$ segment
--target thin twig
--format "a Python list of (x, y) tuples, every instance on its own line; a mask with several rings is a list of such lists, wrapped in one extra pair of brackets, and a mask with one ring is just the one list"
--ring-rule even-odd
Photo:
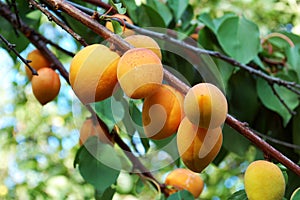
[(74, 57), (75, 55), (75, 53), (69, 51), (63, 48), (57, 44), (50, 40), (44, 37), (40, 38), (46, 43), (49, 44), (58, 50), (62, 52), (71, 57)]
[(38, 75), (37, 71), (32, 67), (29, 64), (31, 61), (24, 59), (15, 48), (17, 46), (14, 44), (12, 44), (7, 40), (0, 34), (0, 39), (4, 42), (8, 49), (9, 50), (13, 52), (14, 52), (15, 55), (27, 66), (32, 73), (32, 75)]
[(300, 150), (300, 146), (298, 145), (293, 144), (279, 140), (274, 138), (261, 133), (253, 129), (250, 129), (262, 138), (269, 141), (280, 145), (283, 146), (294, 149), (295, 150)]
[(81, 36), (76, 33), (69, 27), (63, 22), (60, 20), (55, 16), (48, 11), (45, 7), (41, 5), (37, 2), (34, 0), (29, 0), (29, 3), (37, 8), (47, 16), (49, 21), (53, 21), (62, 28), (76, 39), (81, 45), (85, 46), (89, 45), (86, 42)]
[(118, 11), (112, 6), (103, 2), (100, 0), (82, 0), (89, 3), (100, 7), (106, 10), (110, 10), (110, 12), (114, 14), (118, 13)]
[(291, 115), (296, 115), (297, 113), (289, 108), (285, 101), (284, 101), (278, 93), (274, 86), (274, 83), (269, 82), (269, 84), (274, 94), (278, 99), (281, 103), (287, 110)]

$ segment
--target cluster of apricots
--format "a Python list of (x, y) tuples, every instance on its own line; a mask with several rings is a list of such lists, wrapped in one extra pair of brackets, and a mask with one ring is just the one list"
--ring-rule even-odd
[[(171, 86), (163, 83), (163, 66), (161, 61), (162, 55), (158, 44), (152, 38), (142, 35), (131, 35), (124, 38), (133, 48), (127, 51), (121, 56), (103, 44), (95, 44), (87, 46), (78, 52), (74, 57), (71, 63), (69, 80), (75, 93), (81, 101), (85, 104), (101, 101), (111, 96), (117, 88), (121, 88), (128, 97), (134, 99), (143, 99), (142, 115), (142, 119), (144, 130), (146, 137), (156, 140), (160, 140), (169, 137), (177, 132), (177, 147), (183, 162), (189, 170), (179, 170), (179, 172), (185, 174), (188, 179), (203, 170), (217, 155), (222, 145), (222, 131), (221, 127), (226, 118), (227, 112), (227, 102), (225, 97), (221, 91), (214, 85), (207, 83), (200, 83), (194, 86), (184, 95)], [(84, 127), (89, 123), (88, 131), (81, 131), (81, 145), (86, 139), (86, 135), (98, 135), (100, 139), (101, 131), (95, 132), (91, 129), (97, 129), (95, 125), (88, 119), (83, 126)], [(165, 183), (175, 187), (190, 190), (181, 184), (171, 184), (176, 180), (175, 176), (170, 175)], [(190, 191), (196, 198), (201, 192)], [(196, 187), (202, 190), (198, 183)], [(197, 182), (199, 177), (197, 174)]]
[(37, 71), (38, 75), (33, 76), (31, 70), (28, 68), (26, 68), (26, 73), (28, 78), (31, 82), (32, 86), (32, 90), (34, 95), (39, 102), (43, 105), (44, 105), (51, 101), (55, 99), (58, 94), (60, 90), (61, 83), (60, 82), (59, 75), (51, 68), (51, 64), (42, 54), (38, 49), (36, 49), (31, 52), (27, 55), (27, 60), (32, 61), (28, 64), (32, 67)]

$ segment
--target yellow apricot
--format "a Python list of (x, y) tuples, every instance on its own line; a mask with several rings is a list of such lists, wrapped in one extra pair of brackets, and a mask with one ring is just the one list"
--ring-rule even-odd
[(36, 98), (41, 104), (42, 105), (44, 105), (53, 100), (58, 94), (61, 86), (59, 76), (53, 69), (49, 68), (42, 68), (37, 71), (38, 72), (38, 76), (33, 76), (31, 81), (32, 83), (32, 87), (33, 93)]
[(222, 132), (220, 127), (213, 129), (206, 129), (200, 128), (189, 121), (186, 116), (181, 122), (178, 129), (177, 136), (177, 145), (179, 154), (182, 160), (186, 167), (195, 172), (199, 173), (210, 164), (217, 155), (221, 148), (223, 139)]
[(166, 178), (165, 183), (167, 185), (173, 186), (176, 190), (186, 190), (190, 192), (196, 199), (200, 195), (204, 187), (204, 183), (200, 176), (197, 174), (187, 169), (181, 168), (177, 168), (169, 173)]
[(127, 42), (133, 46), (137, 48), (146, 48), (152, 50), (161, 60), (162, 58), (161, 51), (159, 46), (155, 40), (148, 36), (142, 35), (132, 35), (125, 38), (123, 39)]
[(97, 136), (101, 142), (112, 145), (112, 143), (110, 139), (109, 134), (107, 131), (108, 130), (104, 128), (97, 122), (93, 122), (95, 121), (91, 118), (87, 118), (82, 125), (81, 129), (80, 130), (80, 137), (79, 142), (80, 146), (84, 144), (88, 138), (93, 136)]
[(189, 120), (194, 124), (200, 127), (205, 128), (215, 128), (221, 126), (224, 122), (226, 118), (227, 112), (227, 102), (226, 98), (223, 94), (217, 87), (212, 84), (208, 83), (201, 83), (192, 87), (188, 92), (184, 100), (184, 111)]
[[(28, 64), (32, 67), (37, 71), (42, 68), (48, 67), (49, 68), (51, 64), (42, 54), (38, 49), (36, 49), (32, 51), (27, 55), (27, 60), (28, 60), (32, 61)], [(31, 80), (32, 78), (32, 73), (30, 69), (26, 66), (25, 67), (27, 68), (25, 68), (28, 79)]]
[(183, 95), (178, 91), (168, 85), (163, 84), (153, 93), (149, 96), (147, 96), (144, 100), (142, 112), (142, 118), (145, 134), (147, 137), (158, 140), (166, 138), (170, 136), (176, 132), (183, 116)]
[(279, 167), (273, 163), (268, 161), (262, 160), (258, 160), (251, 163), (247, 168), (245, 172), (244, 179), (245, 190), (248, 198), (250, 200), (282, 200), (285, 192), (285, 180), (283, 175)]
[(135, 99), (139, 99), (144, 98), (152, 93), (159, 88), (162, 83), (163, 77), (163, 67), (161, 61), (156, 54), (154, 54), (151, 50), (144, 48), (134, 48), (125, 52), (121, 58), (118, 64), (117, 73), (118, 80), (121, 87), (127, 96)]
[(117, 66), (120, 56), (116, 53), (112, 51), (107, 47), (101, 44), (94, 44), (84, 48), (77, 53), (72, 60), (70, 69), (70, 73), (69, 77), (70, 83), (74, 91), (77, 96), (82, 102), (86, 104), (103, 100), (111, 96), (117, 83)]
[[(115, 14), (110, 17), (121, 19), (130, 24), (133, 24), (133, 22), (128, 16), (121, 14)], [(136, 34), (135, 33), (134, 31), (127, 28), (126, 28), (122, 34), (124, 37), (132, 35)], [(112, 32), (115, 32), (114, 29), (113, 25), (111, 21), (107, 21), (105, 25), (107, 29), (108, 29)], [(124, 27), (125, 26), (121, 25), (121, 28), (124, 29)]]

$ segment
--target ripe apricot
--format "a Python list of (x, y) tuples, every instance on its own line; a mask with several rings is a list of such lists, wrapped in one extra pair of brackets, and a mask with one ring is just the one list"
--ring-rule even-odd
[(170, 136), (176, 132), (183, 116), (183, 95), (179, 92), (170, 86), (164, 84), (155, 91), (155, 92), (145, 98), (144, 100), (142, 112), (142, 118), (145, 134), (147, 137), (158, 140), (166, 138)]
[(165, 183), (167, 185), (169, 185), (175, 187), (175, 189), (180, 190), (184, 190), (182, 189), (189, 191), (196, 199), (200, 195), (204, 187), (204, 183), (200, 176), (197, 174), (187, 169), (181, 168), (177, 168), (169, 173), (166, 178)]
[[(32, 61), (28, 64), (32, 67), (37, 71), (42, 68), (47, 67), (49, 68), (51, 64), (42, 54), (38, 49), (36, 49), (32, 51), (27, 55), (27, 60), (28, 60)], [(29, 80), (33, 79), (32, 78), (32, 73), (28, 67), (26, 65), (26, 73)]]
[[(121, 14), (115, 14), (110, 17), (112, 17), (124, 20), (124, 22), (126, 22), (130, 24), (133, 24), (133, 22), (128, 16)], [(135, 33), (134, 31), (126, 28), (123, 33), (124, 38), (125, 37), (127, 36), (134, 35)], [(109, 31), (115, 32), (114, 29), (112, 22), (108, 21), (107, 21), (105, 25), (107, 29), (111, 30)], [(121, 25), (122, 29), (124, 29), (124, 27), (125, 26)]]
[(118, 64), (117, 73), (118, 80), (120, 84), (121, 88), (122, 88), (126, 95), (134, 99), (139, 99), (144, 98), (152, 93), (159, 88), (162, 83), (163, 77), (163, 67), (161, 61), (158, 56), (148, 49), (144, 48), (134, 48), (125, 52), (121, 58)]
[(227, 101), (225, 97), (221, 91), (217, 87), (212, 84), (208, 83), (201, 83), (192, 87), (188, 92), (184, 100), (184, 111), (189, 120), (194, 124), (200, 127), (205, 128), (215, 128), (222, 125), (226, 119), (227, 111)]
[(222, 131), (220, 127), (213, 129), (206, 129), (200, 128), (189, 121), (186, 116), (181, 122), (178, 129), (177, 136), (177, 145), (179, 154), (182, 160), (186, 167), (195, 172), (199, 173), (210, 164), (217, 155), (222, 145), (223, 138)]
[(94, 44), (84, 48), (77, 53), (72, 60), (70, 70), (70, 76), (69, 74), (70, 83), (75, 93), (78, 97), (83, 103), (90, 103), (103, 100), (111, 96), (115, 87), (117, 84), (117, 64), (119, 60), (120, 56), (116, 53), (112, 51), (107, 47), (101, 44)]
[(99, 123), (95, 122), (94, 121), (92, 118), (87, 118), (82, 125), (82, 126), (80, 130), (80, 137), (79, 142), (80, 146), (84, 144), (88, 138), (93, 136), (97, 136), (101, 142), (108, 144), (112, 144), (111, 140), (109, 138), (109, 134), (106, 129), (103, 128)]
[(157, 42), (155, 40), (148, 36), (142, 35), (132, 35), (125, 38), (123, 39), (133, 46), (137, 48), (146, 48), (152, 50), (161, 60), (162, 58), (161, 51), (159, 46)]
[(32, 87), (33, 93), (37, 100), (43, 105), (44, 105), (53, 100), (58, 94), (61, 86), (59, 76), (53, 69), (49, 68), (42, 68), (37, 71), (38, 72), (38, 76), (33, 76), (31, 81), (32, 83)]
[(251, 163), (247, 168), (245, 172), (244, 179), (245, 190), (249, 200), (282, 200), (285, 192), (285, 180), (283, 175), (279, 167), (273, 163), (268, 161), (262, 160), (258, 160)]

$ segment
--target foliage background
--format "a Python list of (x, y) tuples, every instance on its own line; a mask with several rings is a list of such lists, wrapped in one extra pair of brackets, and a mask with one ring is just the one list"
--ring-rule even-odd
[[(77, 168), (73, 167), (74, 156), (79, 147), (78, 142), (80, 126), (88, 114), (78, 101), (69, 86), (62, 80), (62, 88), (57, 100), (41, 107), (32, 94), (31, 87), (26, 77), (24, 64), (9, 55), (3, 47), (0, 52), (1, 63), (0, 72), (1, 85), (0, 90), (1, 101), (0, 106), (0, 148), (0, 199), (92, 199), (94, 195), (93, 187), (85, 182), (80, 175)], [(263, 36), (273, 31), (285, 30), (292, 31), (296, 34), (300, 34), (300, 6), (297, 1), (289, 0), (276, 1), (250, 0), (240, 1), (236, 0), (226, 1), (217, 0), (207, 1), (195, 0), (190, 2), (193, 7), (195, 16), (208, 11), (213, 18), (220, 17), (229, 12), (233, 12), (239, 15), (244, 15), (249, 19), (257, 23)], [(201, 197), (205, 199), (224, 199), (234, 192), (243, 188), (242, 175), (246, 167), (253, 159), (262, 157), (262, 153), (252, 146), (245, 140), (246, 145), (237, 146), (222, 162), (215, 161), (218, 166), (212, 164), (201, 175), (205, 181), (206, 187)], [(29, 11), (26, 20), (32, 20), (39, 31), (49, 39), (75, 53), (80, 46), (67, 34), (48, 20), (37, 11)], [(246, 88), (248, 82), (243, 80), (253, 81), (247, 74), (240, 73), (232, 78), (230, 87), (237, 89), (231, 93), (233, 99), (235, 92), (240, 94), (239, 88), (234, 86), (239, 83), (241, 88)], [(261, 117), (261, 123), (272, 124), (260, 130), (266, 132), (280, 122), (279, 116), (269, 111)], [(151, 186), (146, 184), (139, 198), (145, 199), (147, 197), (154, 198), (157, 194)], [(114, 199), (137, 199), (134, 195), (137, 188), (131, 187), (131, 194), (117, 194)], [(70, 58), (59, 53), (53, 50), (68, 70)], [(124, 182), (119, 185), (126, 185), (137, 181), (136, 177), (121, 176)], [(243, 110), (237, 109), (231, 111), (242, 120), (247, 120)], [(166, 168), (155, 175), (162, 180), (168, 172)], [(24, 58), (34, 47), (29, 45), (22, 52)], [(0, 20), (0, 27), (6, 27), (1, 31), (1, 35), (9, 25), (4, 20)], [(24, 38), (17, 38), (17, 46), (22, 46)], [(280, 147), (287, 154), (291, 150)], [(28, 7), (24, 1), (24, 13)], [(292, 141), (287, 137), (288, 142)], [(195, 17), (195, 22), (199, 23)], [(252, 99), (248, 101), (256, 101)]]

